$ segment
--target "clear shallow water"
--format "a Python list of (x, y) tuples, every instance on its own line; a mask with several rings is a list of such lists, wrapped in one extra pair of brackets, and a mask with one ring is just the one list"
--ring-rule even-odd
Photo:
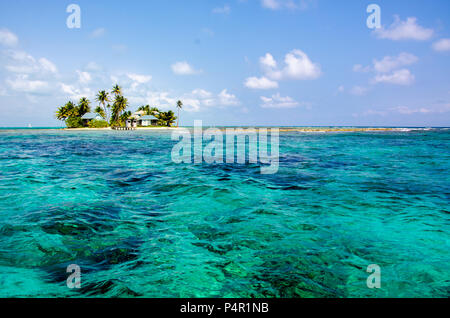
[[(419, 297), (450, 297), (450, 207), (450, 130), (376, 133), (342, 133), (318, 134), (282, 133), (280, 137), (280, 169), (277, 175), (261, 175), (258, 165), (178, 165), (171, 162), (170, 153), (174, 143), (167, 132), (72, 132), (52, 130), (1, 130), (0, 136), (0, 297), (113, 297)], [(74, 263), (80, 265), (82, 272), (82, 290), (69, 290), (66, 286), (66, 266)], [(374, 291), (366, 287), (368, 264), (378, 264), (382, 271), (382, 288)]]

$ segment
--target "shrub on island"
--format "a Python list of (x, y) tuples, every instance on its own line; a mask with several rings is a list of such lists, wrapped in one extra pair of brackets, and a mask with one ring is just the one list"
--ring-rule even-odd
[(91, 128), (107, 128), (109, 126), (107, 122), (104, 120), (93, 120), (89, 122), (88, 127)]
[(83, 128), (84, 126), (82, 121), (80, 117), (70, 117), (66, 119), (66, 124), (68, 128)]

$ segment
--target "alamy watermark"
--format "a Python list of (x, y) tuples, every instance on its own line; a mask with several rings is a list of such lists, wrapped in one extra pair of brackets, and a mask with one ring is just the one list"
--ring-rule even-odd
[[(198, 164), (202, 163), (213, 164), (231, 164), (235, 163), (240, 164), (261, 164), (260, 170), (261, 174), (277, 174), (279, 166), (279, 128), (245, 128), (225, 128), (225, 136), (222, 129), (214, 128), (208, 128), (203, 133), (202, 121), (194, 121), (193, 137), (190, 130), (186, 129), (179, 129), (172, 132), (172, 140), (180, 141), (173, 148), (171, 153), (172, 161), (176, 163), (191, 163)], [(207, 142), (206, 146), (202, 147), (205, 140)], [(270, 129), (270, 143), (268, 133)]]
[(371, 273), (370, 274), (367, 279), (366, 283), (368, 288), (372, 289), (376, 288), (377, 289), (381, 288), (381, 270), (380, 266), (375, 264), (372, 264), (367, 267), (367, 273)]
[(70, 264), (72, 265), (67, 266), (66, 273), (71, 273), (68, 277), (66, 283), (67, 287), (70, 289), (77, 289), (81, 288), (81, 267), (75, 264)]
[(369, 29), (377, 29), (381, 28), (381, 9), (379, 5), (375, 4), (371, 4), (366, 8), (367, 13), (370, 13), (366, 21), (366, 24)]
[(77, 28), (77, 29), (81, 28), (81, 9), (79, 5), (75, 4), (71, 4), (67, 7), (66, 12), (68, 13), (72, 13), (67, 17), (66, 24), (69, 29), (71, 29)]

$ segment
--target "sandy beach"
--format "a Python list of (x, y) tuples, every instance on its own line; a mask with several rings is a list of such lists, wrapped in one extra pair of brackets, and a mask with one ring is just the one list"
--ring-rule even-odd
[[(282, 127), (255, 127), (255, 129), (265, 128), (267, 129), (274, 128), (278, 128), (280, 132), (291, 132), (318, 133), (341, 132), (384, 132), (389, 131), (396, 132), (394, 131), (400, 132), (409, 131), (412, 129), (400, 128), (387, 128), (379, 127), (375, 128), (341, 127), (294, 127), (290, 128)], [(138, 127), (133, 129), (136, 131), (158, 131), (188, 129), (192, 131), (193, 127)], [(105, 128), (65, 128), (62, 130), (71, 131), (101, 131), (114, 130), (110, 127)], [(243, 129), (254, 128), (252, 127), (213, 127), (225, 132), (226, 128)], [(203, 129), (207, 129), (211, 127), (203, 127)]]

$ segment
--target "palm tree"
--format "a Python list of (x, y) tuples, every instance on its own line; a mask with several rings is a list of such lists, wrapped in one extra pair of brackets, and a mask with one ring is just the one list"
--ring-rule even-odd
[(183, 104), (181, 100), (178, 100), (177, 103), (178, 114), (177, 123), (177, 127), (179, 127), (179, 115), (180, 111), (182, 108)]
[(128, 105), (128, 100), (124, 97), (120, 95), (116, 95), (116, 97), (114, 103), (112, 107), (113, 116), (115, 123), (118, 123), (121, 115), (123, 111), (125, 111)]
[(69, 117), (69, 113), (66, 107), (65, 106), (60, 106), (56, 112), (56, 118), (59, 120), (64, 121)]
[(138, 111), (144, 111), (146, 115), (150, 115), (155, 116), (160, 112), (158, 108), (154, 107), (150, 107), (149, 105), (145, 105), (138, 108)]
[(112, 93), (116, 95), (117, 96), (122, 95), (122, 89), (117, 83), (114, 87), (113, 85)]
[(120, 122), (122, 122), (122, 123), (126, 121), (132, 114), (131, 111), (127, 111), (125, 112), (122, 114), (121, 114), (119, 118)]
[(103, 107), (104, 115), (103, 117), (108, 121), (107, 115), (108, 115), (106, 103), (109, 102), (109, 93), (104, 90), (98, 92), (96, 99), (100, 104)]
[(78, 110), (75, 106), (73, 102), (70, 101), (63, 106), (59, 107), (56, 113), (56, 118), (59, 120), (65, 120), (70, 117), (73, 117), (78, 116)]
[(104, 119), (106, 120), (106, 115), (104, 109), (102, 107), (98, 106), (95, 110), (95, 113), (99, 114)]
[(146, 106), (140, 106), (138, 109), (138, 111), (144, 111), (146, 115), (151, 115), (149, 114), (150, 110), (150, 106), (148, 105), (144, 105)]
[(171, 111), (166, 112), (162, 112), (158, 114), (157, 119), (158, 117), (158, 125), (163, 126), (171, 127), (177, 118), (174, 113), (174, 112), (170, 110)]
[(90, 112), (90, 102), (86, 97), (82, 97), (79, 102), (78, 108), (79, 112), (79, 116), (81, 116), (81, 117), (87, 113)]

